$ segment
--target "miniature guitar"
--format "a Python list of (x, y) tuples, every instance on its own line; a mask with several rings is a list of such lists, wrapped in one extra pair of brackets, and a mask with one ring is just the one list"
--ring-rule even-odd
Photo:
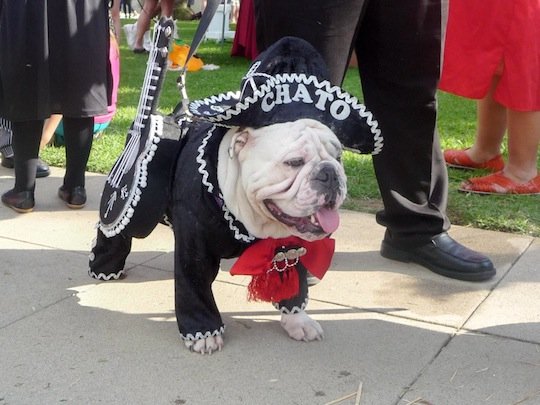
[(153, 42), (149, 56), (137, 110), (137, 114), (128, 132), (125, 146), (123, 151), (115, 163), (108, 176), (102, 193), (100, 207), (100, 229), (107, 237), (111, 237), (121, 232), (129, 222), (134, 212), (134, 208), (140, 200), (142, 194), (147, 185), (147, 167), (154, 155), (163, 132), (163, 117), (156, 112), (160, 92), (167, 68), (168, 45), (173, 32), (174, 23), (172, 19), (162, 17), (159, 22), (155, 25)]

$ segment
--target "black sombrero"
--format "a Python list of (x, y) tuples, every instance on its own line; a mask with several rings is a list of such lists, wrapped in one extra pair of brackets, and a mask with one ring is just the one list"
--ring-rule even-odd
[(373, 115), (356, 98), (337, 86), (332, 85), (328, 80), (329, 75), (323, 58), (307, 41), (293, 37), (284, 37), (258, 56), (242, 79), (240, 91), (224, 93), (189, 103), (189, 111), (197, 118), (227, 127), (238, 126), (247, 126), (257, 128), (274, 124), (293, 121), (303, 118), (311, 118), (328, 126), (336, 135), (345, 147), (367, 154), (377, 154), (382, 150), (383, 138)]

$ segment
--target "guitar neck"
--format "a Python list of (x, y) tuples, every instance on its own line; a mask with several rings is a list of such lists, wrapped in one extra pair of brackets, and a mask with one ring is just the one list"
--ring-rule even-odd
[(160, 94), (167, 67), (168, 48), (169, 42), (173, 32), (174, 22), (171, 18), (162, 17), (156, 25), (154, 29), (154, 38), (148, 60), (142, 88), (139, 101), (136, 118), (134, 121), (134, 130), (140, 130), (144, 129), (149, 121), (149, 115), (155, 113), (157, 108)]

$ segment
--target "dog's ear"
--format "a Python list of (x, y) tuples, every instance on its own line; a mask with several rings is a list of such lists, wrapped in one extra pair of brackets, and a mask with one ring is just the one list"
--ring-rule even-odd
[(238, 154), (244, 147), (247, 143), (250, 136), (250, 128), (244, 127), (239, 127), (236, 133), (232, 136), (230, 145), (228, 149), (229, 157), (232, 158)]

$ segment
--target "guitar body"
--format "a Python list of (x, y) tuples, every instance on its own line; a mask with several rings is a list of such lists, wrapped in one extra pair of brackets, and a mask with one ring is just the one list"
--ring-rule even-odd
[[(156, 113), (161, 88), (166, 71), (168, 52), (168, 45), (173, 32), (174, 22), (169, 18), (162, 18), (155, 27), (153, 44), (148, 61), (136, 117), (128, 132), (124, 149), (108, 175), (103, 191), (100, 204), (100, 218), (99, 227), (105, 236), (110, 237), (117, 235), (129, 225), (131, 235), (138, 237), (147, 236), (159, 221), (165, 206), (170, 172), (180, 145), (180, 126)], [(154, 169), (150, 172), (163, 174), (152, 179), (148, 178), (149, 166), (159, 166), (158, 170)], [(153, 206), (134, 208), (138, 205), (151, 203), (145, 198), (149, 194)]]

